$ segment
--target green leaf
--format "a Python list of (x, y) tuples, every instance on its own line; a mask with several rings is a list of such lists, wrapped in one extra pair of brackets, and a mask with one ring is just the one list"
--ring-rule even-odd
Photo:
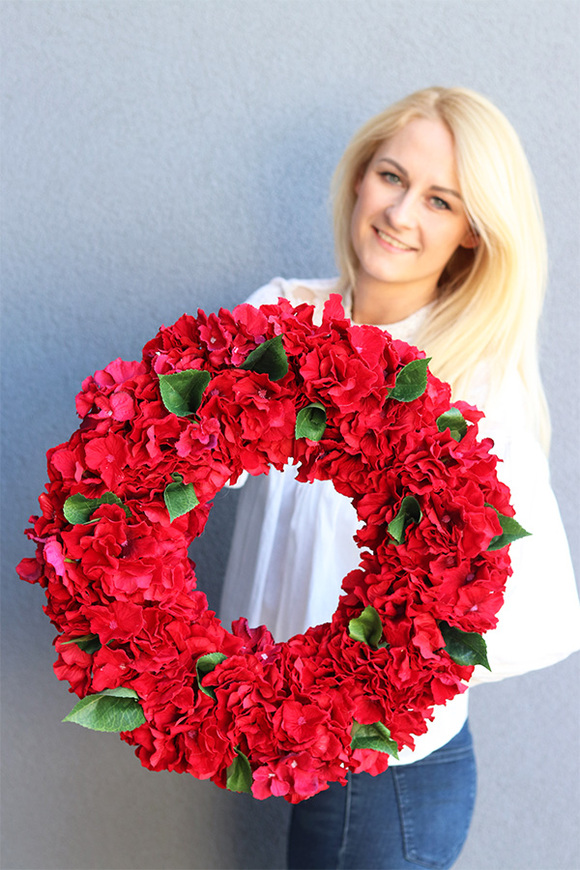
[(402, 368), (397, 375), (395, 385), (389, 392), (389, 397), (398, 401), (409, 402), (421, 396), (425, 390), (427, 385), (427, 366), (431, 358), (413, 360)]
[(281, 334), (262, 343), (250, 353), (246, 359), (240, 366), (241, 369), (267, 374), (272, 381), (277, 381), (283, 378), (287, 374), (289, 366), (288, 359), (283, 344)]
[(450, 657), (458, 664), (464, 666), (481, 665), (491, 671), (487, 656), (486, 642), (482, 636), (474, 632), (466, 632), (450, 625), (444, 621), (440, 621), (438, 625), (445, 643), (445, 649)]
[(124, 687), (119, 687), (115, 689), (108, 689), (98, 693), (89, 695), (79, 701), (71, 711), (62, 721), (76, 723), (91, 730), (111, 732), (121, 732), (133, 730), (146, 722), (137, 694), (134, 690)]
[(383, 628), (380, 617), (376, 609), (371, 606), (366, 606), (359, 617), (349, 620), (349, 636), (353, 639), (367, 644), (375, 649), (378, 648), (383, 638)]
[[(498, 550), (519, 539), (531, 535), (516, 521), (514, 517), (506, 516), (499, 513), (496, 508), (492, 508), (495, 510), (502, 528), (502, 534), (495, 536), (491, 541), (487, 549), (490, 551)], [(486, 505), (492, 507), (492, 505)]]
[(372, 749), (378, 751), (384, 752), (398, 759), (398, 748), (397, 744), (391, 737), (391, 733), (389, 729), (379, 721), (372, 724), (363, 725), (355, 721), (353, 725), (351, 745), (351, 749)]
[(203, 394), (211, 379), (210, 372), (194, 369), (189, 369), (165, 375), (159, 375), (161, 398), (166, 409), (177, 416), (190, 416), (197, 411), (201, 403)]
[(418, 523), (422, 517), (422, 513), (418, 501), (412, 496), (407, 496), (402, 499), (399, 511), (394, 519), (388, 524), (387, 530), (398, 545), (404, 542), (405, 532), (408, 526), (412, 523)]
[(131, 512), (113, 492), (108, 491), (98, 498), (88, 498), (83, 495), (78, 493), (67, 498), (63, 506), (63, 512), (66, 520), (73, 525), (80, 524), (87, 524), (98, 520), (91, 520), (93, 512), (102, 504), (116, 504), (122, 506), (127, 517), (131, 516)]
[(199, 503), (192, 483), (184, 484), (182, 475), (176, 474), (172, 475), (174, 482), (168, 484), (164, 491), (164, 501), (169, 513), (171, 523), (178, 517), (187, 513)]
[(66, 645), (75, 644), (83, 651), (87, 652), (88, 654), (92, 654), (97, 651), (102, 647), (99, 637), (95, 634), (88, 634), (86, 635), (77, 637), (67, 641), (63, 641), (60, 645)]
[(295, 438), (307, 438), (314, 441), (319, 441), (323, 436), (326, 426), (326, 411), (323, 405), (317, 401), (308, 405), (299, 411), (296, 418), (295, 433)]
[(228, 657), (224, 654), (219, 652), (215, 652), (203, 656), (198, 659), (196, 666), (197, 679), (200, 690), (205, 694), (216, 701), (216, 695), (213, 687), (204, 687), (202, 684), (203, 677), (214, 670), (216, 666)]
[(444, 429), (449, 429), (451, 437), (458, 442), (463, 438), (467, 431), (467, 423), (459, 409), (453, 407), (437, 418), (437, 425), (440, 432), (446, 431)]
[(250, 764), (247, 756), (238, 749), (236, 749), (236, 757), (227, 769), (226, 789), (236, 792), (251, 792), (252, 780), (253, 778)]

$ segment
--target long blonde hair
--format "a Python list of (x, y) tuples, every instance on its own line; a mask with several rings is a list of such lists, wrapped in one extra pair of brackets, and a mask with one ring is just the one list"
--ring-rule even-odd
[(432, 371), (450, 383), (457, 399), (467, 392), (475, 368), (484, 361), (489, 367), (491, 397), (497, 392), (505, 372), (516, 366), (528, 393), (530, 415), (547, 450), (549, 439), (549, 418), (538, 366), (537, 332), (545, 291), (547, 272), (546, 240), (534, 179), (517, 134), (502, 113), (488, 99), (466, 88), (431, 87), (412, 94), (369, 120), (353, 137), (336, 170), (333, 182), (335, 242), (342, 290), (355, 287), (358, 260), (352, 245), (350, 227), (356, 198), (355, 185), (378, 147), (416, 117), (443, 120), (454, 137), (459, 184), (468, 216), (480, 239), (477, 249), (458, 248), (440, 278), (438, 301), (417, 342), (433, 358)]

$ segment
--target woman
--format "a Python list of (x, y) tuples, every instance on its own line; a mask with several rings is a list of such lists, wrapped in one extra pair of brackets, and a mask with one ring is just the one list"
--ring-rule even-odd
[[(330, 292), (341, 292), (351, 321), (381, 326), (397, 337), (426, 350), (435, 374), (451, 383), (454, 395), (478, 405), (487, 414), (479, 429), (494, 439), (496, 453), (503, 459), (498, 475), (510, 486), (518, 520), (533, 536), (511, 547), (513, 569), (497, 629), (486, 636), (492, 673), (476, 667), (472, 682), (497, 679), (556, 663), (580, 646), (580, 614), (565, 535), (550, 485), (546, 454), (549, 438), (547, 410), (539, 375), (536, 340), (546, 277), (545, 239), (533, 180), (518, 138), (504, 116), (482, 96), (462, 88), (430, 88), (411, 95), (368, 122), (353, 138), (336, 171), (334, 186), (334, 222), (340, 278), (326, 281), (273, 281), (247, 300), (256, 306), (285, 296), (294, 304), (311, 302), (319, 313)], [(438, 709), (428, 730), (377, 778), (360, 773), (293, 808), (288, 864), (294, 868), (366, 868), (451, 867), (468, 832), (475, 793), (475, 767), (467, 720), (467, 692)], [(247, 481), (242, 493), (226, 577), (222, 610), (224, 621), (246, 615), (252, 625), (266, 624), (279, 641), (329, 619), (335, 608), (343, 576), (359, 563), (354, 537), (357, 520), (350, 503), (335, 492), (330, 481), (298, 485), (290, 469)], [(549, 577), (550, 597), (544, 594)]]

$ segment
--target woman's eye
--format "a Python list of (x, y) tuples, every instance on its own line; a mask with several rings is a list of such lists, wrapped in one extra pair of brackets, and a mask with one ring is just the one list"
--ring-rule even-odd
[(380, 173), (383, 178), (388, 182), (392, 184), (400, 184), (401, 180), (399, 176), (395, 173), (388, 171)]
[(450, 208), (449, 204), (446, 201), (439, 197), (433, 196), (430, 201), (436, 209), (449, 210)]

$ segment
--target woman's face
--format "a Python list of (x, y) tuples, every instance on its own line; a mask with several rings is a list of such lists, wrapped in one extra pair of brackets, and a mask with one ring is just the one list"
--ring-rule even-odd
[(351, 220), (351, 238), (359, 261), (356, 289), (409, 294), (409, 300), (416, 309), (434, 298), (439, 277), (458, 246), (474, 247), (478, 239), (471, 230), (459, 189), (453, 137), (442, 121), (419, 118), (411, 121), (390, 139), (379, 146), (356, 186), (357, 198)]

